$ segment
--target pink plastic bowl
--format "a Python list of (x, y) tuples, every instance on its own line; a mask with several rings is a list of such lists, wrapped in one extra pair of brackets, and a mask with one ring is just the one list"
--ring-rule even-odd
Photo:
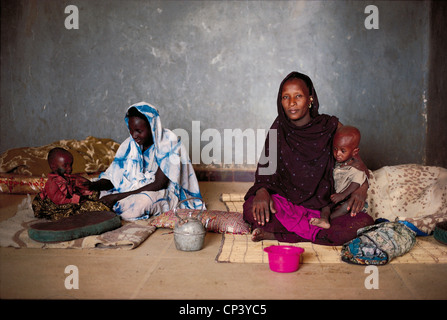
[(268, 253), (269, 265), (270, 269), (275, 272), (286, 273), (297, 271), (299, 268), (300, 259), (300, 255), (304, 252), (303, 248), (291, 246), (271, 246), (264, 249), (264, 251)]

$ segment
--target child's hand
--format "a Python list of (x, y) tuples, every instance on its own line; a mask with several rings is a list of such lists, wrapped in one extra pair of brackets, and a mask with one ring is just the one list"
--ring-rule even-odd
[(343, 195), (339, 194), (340, 193), (335, 193), (330, 196), (331, 201), (334, 203), (338, 203), (342, 201), (343, 199), (344, 201), (344, 199)]

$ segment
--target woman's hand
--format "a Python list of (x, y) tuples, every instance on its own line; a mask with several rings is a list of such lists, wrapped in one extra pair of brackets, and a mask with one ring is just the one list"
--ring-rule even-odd
[(368, 185), (369, 186), (367, 181), (365, 181), (361, 186), (352, 193), (350, 197), (347, 201), (347, 210), (351, 212), (351, 216), (354, 216), (363, 209), (367, 196)]
[[(160, 168), (158, 168), (155, 175), (155, 181), (144, 186), (136, 190), (125, 192), (119, 193), (115, 193), (101, 197), (100, 201), (110, 208), (113, 208), (114, 204), (119, 201), (131, 195), (140, 193), (146, 191), (158, 191), (167, 188), (170, 180), (168, 179)], [(108, 190), (113, 188), (113, 184), (108, 180), (102, 179), (97, 181), (90, 184), (90, 190)]]
[[(359, 188), (352, 192), (350, 197), (347, 202), (347, 208), (348, 212), (351, 211), (351, 216), (354, 216), (363, 209), (367, 197), (367, 193), (369, 185), (367, 179)], [(359, 154), (353, 158), (355, 158), (355, 160), (351, 165), (355, 168), (359, 170), (364, 172), (368, 178), (370, 177), (368, 168), (361, 159)]]
[(101, 202), (110, 208), (113, 208), (114, 204), (123, 198), (123, 194), (117, 193), (116, 194), (112, 194), (101, 197), (100, 200)]
[(113, 188), (114, 188), (114, 186), (111, 181), (110, 181), (106, 179), (101, 179), (94, 182), (90, 182), (90, 180), (88, 184), (88, 189), (94, 191), (98, 191), (109, 190)]
[(258, 222), (259, 225), (263, 225), (268, 222), (269, 222), (270, 218), (270, 212), (274, 214), (276, 213), (276, 209), (274, 208), (274, 204), (271, 198), (269, 192), (264, 188), (262, 188), (257, 191), (255, 196), (253, 200), (253, 204), (252, 207), (254, 220)]

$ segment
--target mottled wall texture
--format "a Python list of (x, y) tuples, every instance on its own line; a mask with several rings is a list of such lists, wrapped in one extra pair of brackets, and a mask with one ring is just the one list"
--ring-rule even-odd
[[(319, 98), (322, 112), (338, 116), (342, 123), (358, 126), (362, 132), (361, 154), (370, 168), (406, 163), (446, 165), (446, 118), (445, 105), (446, 79), (445, 4), (427, 1), (247, 1), (45, 0), (1, 0), (1, 58), (0, 153), (10, 148), (44, 145), (60, 139), (83, 139), (89, 135), (123, 141), (128, 135), (123, 119), (126, 108), (135, 102), (146, 101), (158, 107), (165, 127), (184, 130), (192, 136), (194, 123), (202, 138), (201, 147), (190, 151), (195, 159), (211, 138), (200, 134), (209, 128), (223, 137), (225, 129), (253, 130), (268, 129), (276, 116), (276, 97), (280, 81), (293, 69), (307, 74), (313, 79)], [(368, 29), (364, 23), (372, 21), (371, 11), (365, 12), (367, 5), (374, 5), (378, 10), (378, 29)], [(72, 11), (64, 12), (70, 4), (78, 9), (78, 29), (66, 29), (66, 21), (74, 23)]]

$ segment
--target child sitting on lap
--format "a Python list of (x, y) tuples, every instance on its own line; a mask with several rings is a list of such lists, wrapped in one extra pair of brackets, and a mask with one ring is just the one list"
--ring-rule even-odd
[(72, 170), (73, 158), (72, 154), (68, 151), (62, 148), (57, 147), (50, 150), (48, 156), (48, 162), (52, 172), (48, 175), (48, 179), (43, 190), (34, 198), (32, 205), (35, 217), (44, 218), (52, 220), (56, 220), (83, 212), (90, 211), (111, 211), (108, 207), (99, 201), (99, 192), (91, 191), (87, 188), (89, 180), (77, 174), (71, 174)]
[(339, 203), (340, 205), (330, 216), (332, 219), (345, 214), (348, 212), (346, 199), (358, 188), (364, 183), (367, 178), (365, 172), (359, 170), (355, 167), (358, 161), (355, 157), (359, 154), (360, 132), (357, 128), (350, 126), (343, 126), (338, 128), (333, 139), (333, 153), (336, 163), (333, 173), (336, 193), (331, 195), (331, 199), (333, 203)]

